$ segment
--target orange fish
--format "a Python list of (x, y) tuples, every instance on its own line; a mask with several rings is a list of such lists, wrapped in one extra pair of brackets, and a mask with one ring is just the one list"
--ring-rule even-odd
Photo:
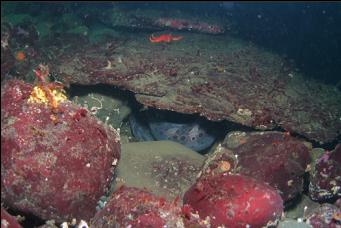
[(173, 36), (170, 34), (164, 34), (157, 37), (156, 37), (152, 34), (149, 39), (151, 41), (149, 42), (155, 43), (166, 42), (168, 43), (174, 41), (178, 41), (184, 38), (181, 36)]

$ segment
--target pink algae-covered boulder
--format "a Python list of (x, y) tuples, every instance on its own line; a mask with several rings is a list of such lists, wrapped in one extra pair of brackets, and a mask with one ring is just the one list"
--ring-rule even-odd
[(170, 227), (178, 227), (177, 224), (183, 224), (181, 207), (177, 207), (175, 203), (169, 203), (163, 198), (158, 197), (144, 190), (131, 187), (121, 187), (112, 195), (104, 208), (96, 214), (91, 223), (92, 227), (110, 228), (113, 227), (132, 227), (136, 228), (151, 227), (155, 228)]
[(247, 227), (248, 225), (251, 227), (261, 227), (276, 222), (276, 220), (280, 218), (283, 211), (283, 201), (278, 193), (273, 188), (262, 182), (246, 176), (223, 173), (221, 174), (212, 176), (208, 176), (198, 179), (196, 183), (185, 193), (184, 202), (193, 207), (193, 209), (197, 211), (202, 219), (209, 217), (212, 227), (216, 227), (224, 225), (227, 227)]
[(292, 199), (303, 192), (304, 175), (309, 166), (311, 160), (309, 152), (309, 148), (305, 145), (303, 141), (297, 139), (291, 136), (287, 133), (277, 132), (264, 132), (252, 134), (251, 133), (245, 143), (233, 150), (238, 157), (238, 169), (240, 174), (246, 175), (267, 183), (279, 191), (283, 200), (286, 202)]
[(5, 209), (1, 207), (1, 228), (22, 228), (22, 227), (18, 222), (15, 217), (9, 214)]
[(7, 81), (1, 90), (1, 198), (5, 205), (24, 212), (33, 214), (43, 219), (53, 219), (57, 222), (73, 219), (89, 219), (95, 214), (97, 202), (109, 186), (115, 166), (120, 156), (119, 136), (117, 132), (104, 126), (84, 109), (80, 108), (68, 101), (60, 103), (58, 109), (52, 110), (47, 104), (31, 103), (27, 102), (32, 90), (32, 85), (17, 80)]

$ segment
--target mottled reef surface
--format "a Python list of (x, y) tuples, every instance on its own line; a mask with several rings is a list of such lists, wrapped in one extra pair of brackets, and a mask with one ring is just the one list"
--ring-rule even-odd
[[(105, 8), (79, 8), (74, 13), (66, 11), (53, 20), (47, 8), (38, 16), (33, 17), (28, 14), (15, 14), (2, 19), (1, 38), (2, 42), (1, 55), (1, 70), (3, 75), (14, 69), (17, 75), (26, 75), (41, 62), (48, 63), (52, 74), (65, 83), (86, 85), (105, 84), (117, 86), (122, 89), (132, 91), (139, 102), (146, 106), (161, 109), (172, 110), (183, 113), (197, 113), (212, 121), (227, 120), (263, 130), (273, 129), (279, 126), (283, 129), (322, 143), (331, 142), (340, 138), (341, 120), (341, 94), (338, 89), (310, 79), (296, 68), (293, 61), (240, 38), (227, 19), (219, 18), (215, 15), (204, 15), (200, 18), (196, 11), (191, 13), (179, 11), (121, 8), (115, 5)], [(149, 39), (152, 35), (156, 37), (163, 34), (171, 34), (175, 36), (183, 36), (181, 40), (165, 43), (152, 43)], [(26, 61), (15, 61), (15, 52), (24, 49), (26, 56)], [(86, 19), (90, 13), (102, 23), (96, 24), (87, 24)]]
[[(86, 219), (95, 227), (105, 223), (124, 226), (142, 225), (155, 227), (184, 225), (180, 227), (213, 227), (223, 224), (227, 225), (260, 226), (279, 220), (283, 211), (288, 212), (291, 205), (295, 207), (287, 218), (295, 219), (302, 218), (315, 227), (340, 225), (340, 199), (334, 205), (320, 204), (340, 198), (340, 182), (341, 98), (340, 88), (312, 80), (310, 76), (298, 69), (292, 60), (242, 39), (226, 19), (169, 9), (140, 9), (120, 8), (116, 3), (95, 7), (90, 7), (75, 3), (74, 7), (28, 5), (19, 7), (8, 5), (1, 10), (1, 108), (2, 136), (1, 177), (4, 181), (2, 219), (14, 226), (15, 219), (4, 213), (4, 209), (15, 209), (29, 212), (44, 220), (60, 222), (74, 218)], [(212, 121), (224, 121), (221, 126), (231, 128), (224, 140), (217, 140), (206, 157), (173, 142), (134, 142), (127, 120), (128, 115), (144, 109), (135, 103), (132, 96), (145, 107), (203, 116)], [(268, 208), (259, 214), (248, 212), (257, 204)], [(155, 42), (161, 35), (177, 37), (169, 42)], [(64, 94), (63, 86), (69, 86), (70, 103)], [(58, 162), (47, 167), (45, 159)], [(309, 189), (305, 182), (307, 175), (311, 175)], [(44, 222), (27, 219), (25, 224)], [(55, 97), (64, 100), (59, 107)], [(223, 199), (216, 205), (212, 200)], [(119, 129), (113, 132), (109, 125)], [(241, 191), (235, 191), (234, 186), (240, 187)], [(181, 204), (186, 201), (192, 205)]]
[(182, 35), (183, 39), (179, 41), (170, 43), (151, 43), (147, 34), (143, 33), (92, 47), (88, 46), (60, 55), (53, 64), (54, 71), (62, 77), (65, 82), (86, 85), (103, 83), (117, 86), (123, 89), (134, 92), (137, 100), (145, 106), (191, 114), (198, 113), (210, 120), (218, 121), (224, 119), (260, 129), (272, 129), (278, 125), (288, 131), (300, 134), (309, 139), (325, 143), (335, 140), (340, 133), (341, 125), (341, 107), (339, 103), (341, 99), (341, 93), (334, 88), (305, 78), (286, 60), (275, 54), (254, 45), (226, 35), (213, 35), (177, 32), (177, 35)]

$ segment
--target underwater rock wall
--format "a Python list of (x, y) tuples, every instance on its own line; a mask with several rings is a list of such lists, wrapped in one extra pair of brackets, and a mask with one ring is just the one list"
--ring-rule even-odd
[[(290, 132), (294, 132), (321, 143), (331, 142), (340, 137), (341, 122), (340, 91), (332, 87), (307, 79), (287, 60), (256, 45), (234, 38), (230, 34), (216, 35), (195, 33), (191, 30), (186, 32), (181, 30), (189, 30), (192, 21), (197, 28), (196, 23), (205, 25), (212, 24), (210, 20), (219, 21), (217, 15), (205, 16), (202, 23), (197, 17), (186, 12), (176, 11), (170, 16), (169, 11), (132, 9), (109, 3), (110, 7), (98, 8), (79, 7), (74, 14), (66, 10), (58, 20), (43, 20), (49, 11), (43, 12), (37, 17), (27, 14), (12, 15), (5, 18), (1, 31), (1, 54), (6, 57), (1, 60), (1, 69), (4, 74), (11, 72), (19, 77), (32, 79), (32, 68), (41, 62), (49, 62), (54, 69), (52, 73), (59, 80), (71, 83), (90, 85), (101, 83), (112, 85), (134, 92), (138, 101), (146, 106), (176, 111), (182, 113), (197, 113), (211, 120), (220, 120), (224, 119), (261, 129), (272, 129), (279, 126)], [(173, 28), (183, 39), (167, 43), (150, 43), (149, 38), (155, 30), (159, 31), (155, 36), (170, 32), (162, 32), (166, 28)], [(97, 16), (107, 27), (93, 25), (86, 19), (88, 15)], [(143, 33), (127, 33), (122, 27), (143, 28)], [(26, 56), (24, 60), (16, 59), (17, 53), (22, 53)], [(153, 23), (164, 25), (157, 29)], [(228, 27), (228, 20), (224, 20), (224, 27)], [(147, 23), (151, 26), (148, 31)]]
[(113, 85), (134, 92), (137, 100), (145, 106), (185, 113), (198, 113), (210, 120), (220, 120), (224, 119), (260, 129), (272, 129), (279, 126), (290, 132), (294, 132), (321, 143), (331, 142), (339, 137), (341, 126), (341, 108), (338, 101), (341, 100), (341, 93), (328, 86), (304, 79), (300, 73), (296, 71), (280, 57), (249, 44), (229, 37), (215, 37), (213, 42), (211, 36), (196, 34), (185, 34), (183, 40), (167, 45), (150, 43), (147, 37), (137, 37), (127, 40), (124, 46), (117, 47), (114, 52), (104, 46), (88, 49), (84, 51), (65, 54), (58, 61), (54, 69), (66, 82), (87, 85), (102, 83)]

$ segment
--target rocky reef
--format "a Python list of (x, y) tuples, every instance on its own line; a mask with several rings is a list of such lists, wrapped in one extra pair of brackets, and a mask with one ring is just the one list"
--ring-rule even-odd
[(283, 202), (279, 194), (274, 189), (267, 185), (245, 176), (241, 175), (220, 174), (213, 176), (208, 176), (198, 179), (196, 183), (187, 191), (184, 197), (184, 203), (188, 204), (196, 210), (202, 218), (208, 217), (213, 227), (218, 227), (222, 225), (233, 227), (243, 227), (247, 226), (256, 227), (261, 227), (275, 223), (276, 220), (280, 218), (283, 211)]
[(162, 227), (166, 226), (173, 227), (179, 227), (179, 224), (183, 224), (181, 215), (182, 213), (180, 207), (174, 204), (167, 202), (165, 199), (157, 197), (150, 193), (137, 188), (128, 188), (122, 187), (113, 194), (104, 208), (96, 214), (92, 221), (91, 225), (95, 227), (108, 227), (120, 226), (125, 227), (129, 226), (134, 227)]
[[(145, 8), (133, 9), (112, 2), (96, 8), (78, 4), (67, 7), (43, 5), (1, 9), (7, 16), (1, 16), (1, 173), (2, 225), (10, 227), (30, 226), (30, 219), (41, 219), (33, 226), (48, 227), (115, 227), (119, 226), (150, 227), (245, 227), (276, 226), (281, 219), (280, 226), (340, 227), (340, 165), (341, 93), (337, 88), (310, 79), (289, 59), (242, 39), (230, 30), (228, 20), (223, 21), (216, 15), (200, 15), (183, 11), (155, 10)], [(147, 130), (135, 121), (140, 113), (146, 121)], [(156, 40), (163, 37), (178, 37), (161, 43)], [(28, 216), (26, 222), (9, 214)], [(140, 139), (158, 140), (155, 142), (135, 142)], [(187, 116), (181, 123), (179, 115)]]
[(22, 228), (22, 227), (14, 216), (10, 215), (2, 206), (1, 208), (1, 226), (5, 228), (9, 227), (16, 228)]
[(104, 126), (84, 109), (77, 106), (66, 100), (57, 105), (58, 110), (51, 110), (50, 105), (36, 102), (32, 103), (28, 102), (34, 91), (32, 85), (19, 80), (10, 80), (5, 83), (1, 89), (1, 198), (4, 203), (12, 208), (33, 214), (43, 219), (53, 219), (58, 222), (75, 218), (90, 219), (95, 212), (97, 202), (109, 186), (117, 162), (120, 157), (119, 136), (116, 131)]
[(310, 148), (309, 143), (305, 143), (285, 133), (268, 131), (270, 132), (257, 132), (253, 133), (241, 132), (230, 132), (226, 137), (222, 144), (215, 149), (214, 153), (210, 154), (202, 171), (202, 176), (211, 175), (215, 175), (219, 173), (239, 173), (263, 181), (278, 190), (282, 198), (285, 202), (289, 201), (302, 193), (305, 173), (309, 171), (310, 164), (311, 160), (310, 155)]
[(317, 159), (311, 171), (311, 178), (309, 188), (309, 195), (313, 200), (322, 201), (333, 199), (341, 197), (341, 144), (338, 144), (333, 151), (324, 151), (322, 155)]
[(167, 45), (149, 43), (148, 37), (137, 37), (127, 40), (124, 45), (111, 50), (104, 46), (94, 48), (62, 55), (54, 69), (67, 83), (90, 85), (101, 83), (113, 85), (134, 92), (136, 97), (137, 101), (148, 107), (192, 114), (197, 113), (212, 121), (227, 120), (260, 129), (272, 129), (276, 127), (280, 127), (292, 133), (297, 133), (309, 139), (324, 143), (331, 142), (337, 139), (341, 125), (339, 118), (341, 111), (337, 101), (341, 99), (341, 95), (331, 87), (305, 80), (300, 73), (278, 56), (266, 52), (254, 46), (230, 37), (216, 37), (215, 42), (211, 42), (211, 36), (198, 34), (185, 34), (183, 40)]

